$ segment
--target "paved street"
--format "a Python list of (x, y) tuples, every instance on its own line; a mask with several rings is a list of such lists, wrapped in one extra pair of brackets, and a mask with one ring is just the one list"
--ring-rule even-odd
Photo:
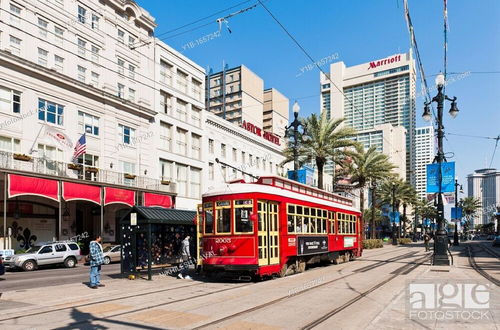
[[(409, 246), (397, 246), (385, 245), (383, 249), (366, 250), (363, 257), (353, 262), (312, 268), (304, 273), (283, 278), (259, 282), (210, 282), (200, 277), (190, 281), (178, 280), (172, 277), (155, 276), (153, 281), (104, 278), (106, 287), (92, 290), (77, 282), (50, 287), (42, 287), (4, 292), (0, 302), (1, 317), (0, 323), (4, 329), (38, 329), (57, 328), (120, 329), (124, 328), (165, 329), (219, 328), (224, 329), (293, 329), (306, 328), (329, 329), (445, 328), (466, 329), (474, 328), (497, 329), (500, 325), (498, 294), (489, 304), (494, 320), (478, 325), (471, 323), (459, 323), (449, 324), (412, 322), (405, 317), (405, 289), (409, 280), (443, 278), (485, 280), (469, 266), (466, 243), (452, 249), (455, 263), (448, 272), (435, 271), (429, 265), (429, 255), (419, 243)], [(479, 254), (477, 258), (488, 272), (499, 279), (498, 259)], [(479, 251), (480, 242), (468, 242)], [(66, 270), (50, 270), (53, 275)], [(51, 274), (48, 281), (56, 281)]]

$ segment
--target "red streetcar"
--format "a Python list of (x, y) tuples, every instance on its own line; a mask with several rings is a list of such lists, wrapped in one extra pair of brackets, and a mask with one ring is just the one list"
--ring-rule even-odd
[(247, 276), (258, 277), (274, 275), (285, 276), (292, 273), (303, 272), (308, 264), (326, 261), (337, 263), (352, 260), (362, 254), (361, 217), (359, 211), (353, 208), (351, 199), (334, 194), (279, 177), (261, 177), (254, 183), (246, 183), (242, 180), (230, 183), (218, 191), (214, 190), (203, 195), (203, 202), (200, 206), (202, 239), (201, 246), (204, 272), (210, 275), (219, 272), (231, 273), (243, 277)]

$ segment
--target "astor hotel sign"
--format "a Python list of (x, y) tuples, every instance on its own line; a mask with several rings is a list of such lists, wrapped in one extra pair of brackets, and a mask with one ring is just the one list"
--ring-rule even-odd
[(279, 137), (269, 132), (265, 132), (260, 128), (251, 123), (244, 121), (243, 120), (242, 126), (244, 129), (265, 139), (279, 146), (280, 145), (280, 141)]
[(393, 63), (398, 62), (401, 60), (401, 55), (395, 55), (395, 56), (381, 60), (375, 61), (370, 62), (369, 65), (368, 70), (374, 68), (375, 68), (389, 64)]

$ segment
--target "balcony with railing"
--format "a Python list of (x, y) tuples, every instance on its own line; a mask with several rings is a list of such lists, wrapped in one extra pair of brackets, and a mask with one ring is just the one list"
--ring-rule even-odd
[(54, 179), (66, 179), (79, 180), (91, 183), (96, 183), (116, 185), (132, 188), (158, 191), (168, 193), (176, 193), (176, 184), (166, 180), (162, 180), (150, 177), (142, 176), (87, 166), (84, 167), (80, 164), (67, 163), (53, 160), (43, 157), (35, 157), (27, 155), (15, 154), (10, 152), (0, 151), (0, 170), (8, 170), (26, 172), (27, 175), (34, 174), (50, 176), (54, 176)]

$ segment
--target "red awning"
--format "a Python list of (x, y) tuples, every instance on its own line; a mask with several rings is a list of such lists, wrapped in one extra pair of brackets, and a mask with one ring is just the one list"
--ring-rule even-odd
[(63, 182), (63, 192), (62, 196), (65, 201), (79, 200), (83, 200), (93, 202), (99, 205), (101, 204), (101, 194), (100, 187), (91, 185), (82, 184), (67, 182)]
[(131, 206), (131, 207), (135, 205), (135, 192), (133, 191), (127, 190), (108, 187), (104, 187), (104, 205), (110, 205), (108, 204), (118, 203), (125, 204)]
[(144, 193), (144, 206), (154, 206), (168, 208), (172, 208), (172, 200), (171, 196), (167, 195), (163, 195), (151, 193)]
[(8, 174), (8, 197), (10, 198), (18, 196), (27, 195), (32, 195), (44, 197), (57, 201), (59, 201), (59, 186), (58, 181), (33, 177), (21, 176), (22, 175)]

